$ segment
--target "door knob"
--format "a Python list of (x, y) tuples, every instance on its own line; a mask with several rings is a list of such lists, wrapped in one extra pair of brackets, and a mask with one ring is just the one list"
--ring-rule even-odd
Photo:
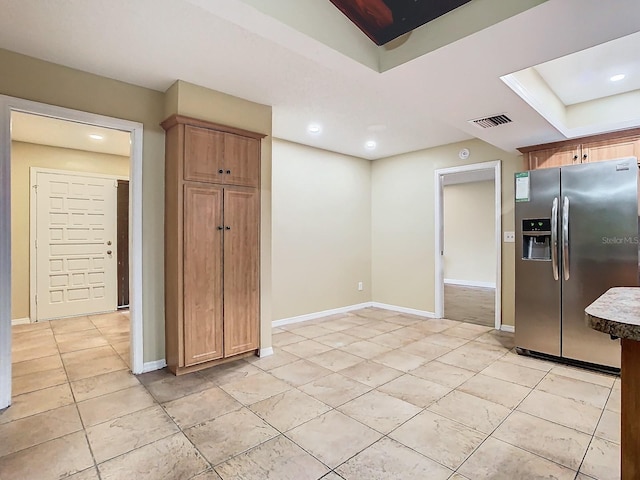
[(107, 250), (107, 252), (106, 252), (109, 256), (110, 254), (111, 256), (112, 252), (111, 250)]

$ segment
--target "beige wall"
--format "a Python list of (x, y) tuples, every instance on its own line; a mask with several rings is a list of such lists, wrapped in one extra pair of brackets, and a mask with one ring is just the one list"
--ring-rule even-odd
[(495, 193), (494, 182), (492, 180), (449, 185), (445, 186), (443, 190), (444, 232), (444, 279), (490, 283), (495, 285), (496, 277), (495, 216)]
[(3, 72), (0, 76), (0, 94), (143, 123), (144, 127), (143, 156), (143, 266), (142, 279), (144, 286), (143, 309), (144, 325), (144, 361), (148, 362), (164, 358), (164, 334), (163, 265), (164, 247), (163, 243), (164, 189), (164, 133), (159, 124), (164, 118), (164, 93), (158, 92), (53, 64), (0, 49), (0, 63)]
[(128, 178), (129, 174), (129, 157), (97, 153), (18, 142), (12, 142), (11, 151), (11, 197), (12, 277), (12, 319), (25, 318), (29, 317), (29, 268), (24, 268), (30, 264), (29, 234), (30, 210), (30, 167), (40, 167), (50, 169), (115, 175)]
[[(178, 113), (271, 135), (271, 107), (261, 105), (178, 81), (167, 94), (65, 67), (0, 49), (0, 63), (4, 72), (0, 77), (0, 94), (6, 95), (142, 123), (144, 128), (143, 151), (143, 226), (143, 267), (142, 278), (144, 293), (142, 310), (143, 314), (144, 362), (164, 359), (164, 133), (159, 124), (171, 113)], [(262, 347), (271, 346), (271, 266), (270, 246), (271, 230), (271, 139), (269, 135), (262, 141), (262, 251), (267, 253), (262, 255)]]
[(166, 92), (164, 108), (165, 118), (174, 113), (264, 134), (261, 144), (261, 223), (260, 228), (261, 270), (260, 274), (261, 304), (261, 338), (260, 345), (262, 349), (271, 347), (272, 298), (271, 245), (271, 202), (272, 188), (271, 184), (272, 142), (272, 110), (270, 106), (262, 105), (182, 81), (176, 81)]
[[(371, 301), (371, 192), (370, 183), (371, 161), (334, 153), (280, 140), (273, 140), (273, 319), (281, 319)], [(363, 282), (363, 291), (356, 290), (359, 281)]]
[[(272, 307), (271, 234), (272, 157), (271, 152), (271, 108), (183, 82), (176, 82), (166, 94), (38, 60), (0, 49), (0, 63), (4, 71), (0, 78), (0, 94), (21, 98), (138, 122), (144, 124), (143, 163), (143, 272), (144, 362), (164, 359), (164, 132), (158, 124), (173, 112), (267, 134), (262, 142), (261, 297), (261, 347), (271, 346), (272, 308), (276, 318), (370, 300), (424, 310), (433, 310), (433, 169), (458, 164), (457, 152), (464, 145), (473, 152), (467, 163), (503, 159), (503, 230), (513, 230), (513, 172), (522, 168), (520, 159), (479, 141), (472, 141), (440, 147), (376, 161), (370, 164), (363, 160), (310, 150), (303, 156), (308, 165), (319, 165), (319, 176), (328, 164), (336, 172), (352, 170), (347, 178), (324, 178), (326, 183), (342, 185), (336, 194), (352, 203), (334, 203), (334, 211), (342, 214), (345, 209), (354, 218), (366, 218), (365, 206), (371, 201), (371, 236), (362, 235), (363, 225), (354, 229), (355, 234), (333, 245), (350, 249), (349, 255), (339, 249), (330, 253), (344, 262), (357, 262), (346, 271), (363, 272), (346, 279), (344, 289), (329, 301), (316, 302), (325, 295), (315, 291), (308, 305), (291, 304), (281, 290), (276, 304)], [(503, 313), (505, 323), (513, 325), (513, 244), (505, 244), (503, 251)], [(353, 280), (365, 282), (365, 292), (357, 293)], [(368, 188), (364, 171), (371, 168), (371, 186)], [(371, 266), (371, 281), (367, 281), (367, 255)], [(278, 258), (278, 264), (287, 269), (286, 259)], [(292, 151), (298, 147), (283, 144), (284, 150)], [(335, 279), (330, 275), (324, 278), (325, 283)], [(349, 182), (355, 192), (347, 192)]]
[[(434, 265), (434, 171), (439, 168), (496, 160), (502, 160), (502, 230), (513, 230), (513, 173), (522, 169), (522, 157), (505, 152), (479, 140), (472, 140), (415, 152), (375, 161), (372, 166), (372, 264), (373, 301), (433, 312), (435, 308)], [(514, 325), (514, 244), (503, 244), (502, 255), (502, 307), (503, 323)], [(467, 161), (463, 162), (457, 156), (462, 147), (470, 148), (471, 154)]]

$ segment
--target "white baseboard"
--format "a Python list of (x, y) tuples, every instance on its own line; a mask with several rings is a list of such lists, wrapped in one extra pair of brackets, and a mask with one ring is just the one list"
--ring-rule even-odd
[(150, 362), (146, 362), (144, 363), (142, 373), (145, 373), (157, 370), (158, 370), (163, 368), (167, 366), (165, 358), (160, 360)]
[(404, 313), (423, 317), (428, 318), (436, 318), (435, 314), (434, 312), (418, 310), (416, 309), (398, 306), (376, 302), (371, 302), (373, 307), (396, 311), (400, 313)]
[(297, 323), (315, 319), (331, 315), (343, 313), (373, 306), (373, 301), (364, 303), (328, 310), (307, 314), (276, 320), (272, 322), (272, 327), (277, 327)]
[(25, 318), (12, 319), (11, 322), (12, 326), (15, 325), (17, 325), (30, 324), (31, 322), (30, 318), (27, 317)]
[(515, 327), (511, 325), (501, 325), (501, 326), (500, 330), (503, 331), (513, 333), (515, 332)]
[(259, 351), (259, 355), (257, 355), (261, 358), (273, 355), (274, 353), (274, 351), (272, 347), (267, 347), (269, 348), (261, 348)]
[(475, 287), (496, 288), (496, 282), (486, 282), (470, 280), (448, 279), (444, 279), (444, 284), (455, 285)]

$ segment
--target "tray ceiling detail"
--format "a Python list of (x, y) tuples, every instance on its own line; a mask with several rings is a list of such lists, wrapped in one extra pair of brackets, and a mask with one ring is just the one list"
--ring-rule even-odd
[(329, 0), (373, 41), (378, 45), (383, 45), (471, 1), (472, 0), (442, 0), (438, 1), (424, 0)]

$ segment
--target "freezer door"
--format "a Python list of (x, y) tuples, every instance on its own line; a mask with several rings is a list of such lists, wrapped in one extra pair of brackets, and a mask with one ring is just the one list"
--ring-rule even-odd
[(584, 309), (609, 288), (619, 286), (636, 286), (638, 282), (638, 173), (635, 159), (628, 159), (578, 165), (561, 168), (562, 218), (566, 220), (560, 229), (565, 233), (561, 239), (563, 260), (562, 289), (563, 293), (562, 312), (562, 356), (568, 358), (616, 368), (620, 367), (620, 340), (611, 340), (609, 336), (593, 330), (586, 325)]
[[(529, 201), (516, 201), (515, 212), (516, 225), (515, 306), (515, 336), (516, 346), (532, 351), (558, 356), (561, 352), (560, 343), (560, 306), (561, 282), (555, 279), (554, 272), (557, 262), (552, 260), (527, 260), (523, 235), (523, 222), (532, 219), (551, 219), (554, 199), (558, 199), (560, 194), (560, 168), (534, 170), (529, 172)], [(556, 247), (551, 243), (552, 253), (557, 253)], [(558, 257), (552, 255), (554, 260)]]

